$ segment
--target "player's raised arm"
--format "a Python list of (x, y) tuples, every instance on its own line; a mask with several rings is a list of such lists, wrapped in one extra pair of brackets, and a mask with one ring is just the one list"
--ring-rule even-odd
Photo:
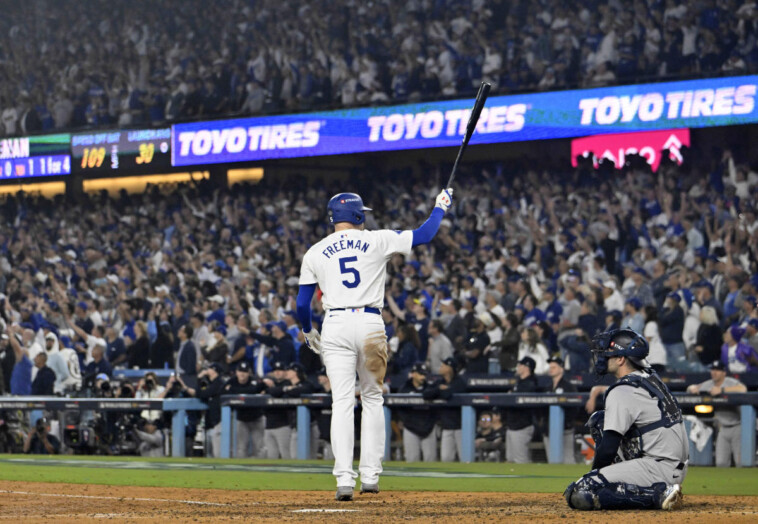
[(428, 243), (434, 238), (440, 226), (443, 217), (452, 204), (453, 188), (448, 188), (442, 190), (436, 198), (435, 206), (427, 220), (418, 228), (412, 231), (413, 235), (412, 247), (415, 246)]

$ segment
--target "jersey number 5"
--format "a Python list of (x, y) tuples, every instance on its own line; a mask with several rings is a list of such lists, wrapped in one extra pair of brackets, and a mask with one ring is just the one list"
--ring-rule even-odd
[(349, 257), (344, 257), (339, 259), (340, 269), (342, 274), (352, 274), (354, 278), (352, 281), (348, 280), (343, 280), (342, 282), (344, 286), (351, 289), (357, 287), (361, 281), (360, 274), (357, 269), (353, 268), (347, 266), (348, 263), (357, 262), (357, 256), (353, 256)]

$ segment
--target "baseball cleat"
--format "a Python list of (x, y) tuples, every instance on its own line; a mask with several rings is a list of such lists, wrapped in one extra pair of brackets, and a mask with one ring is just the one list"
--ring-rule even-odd
[(662, 496), (661, 509), (666, 510), (674, 510), (678, 509), (682, 506), (683, 498), (681, 487), (679, 484), (674, 484), (667, 487)]
[(337, 501), (353, 501), (353, 488), (348, 486), (337, 487), (337, 491), (335, 497)]
[(361, 494), (368, 493), (373, 494), (377, 494), (379, 493), (379, 489), (378, 484), (366, 484), (362, 483), (360, 492)]

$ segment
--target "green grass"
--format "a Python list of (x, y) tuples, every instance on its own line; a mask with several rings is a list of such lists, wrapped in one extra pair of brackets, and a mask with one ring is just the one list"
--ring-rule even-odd
[[(0, 459), (0, 480), (191, 488), (246, 490), (334, 490), (334, 481), (328, 470), (332, 465), (323, 461), (287, 461), (192, 459), (144, 459), (137, 457), (54, 457), (68, 461), (96, 461), (98, 467), (52, 464), (49, 457), (32, 457), (20, 455), (2, 455)], [(384, 471), (411, 475), (415, 472), (437, 472), (452, 475), (456, 473), (494, 475), (519, 475), (519, 478), (423, 478), (411, 476), (383, 476), (381, 482), (382, 490), (423, 491), (541, 492), (561, 493), (569, 483), (589, 470), (586, 466), (535, 464), (522, 465), (489, 463), (463, 464), (413, 464), (387, 462)], [(728, 469), (691, 467), (684, 485), (686, 494), (735, 495), (758, 495), (758, 475), (755, 468)], [(259, 468), (289, 466), (289, 472), (256, 471), (255, 465)], [(300, 473), (292, 472), (290, 468), (315, 467), (324, 468), (316, 472)], [(241, 465), (251, 469), (244, 471), (231, 471), (215, 468), (229, 465)], [(183, 469), (145, 469), (140, 463), (154, 463), (162, 468), (179, 467)], [(13, 463), (13, 459), (34, 460), (34, 465)], [(113, 462), (123, 462), (135, 470), (115, 463), (113, 468), (107, 465)], [(199, 468), (184, 468), (195, 463)]]

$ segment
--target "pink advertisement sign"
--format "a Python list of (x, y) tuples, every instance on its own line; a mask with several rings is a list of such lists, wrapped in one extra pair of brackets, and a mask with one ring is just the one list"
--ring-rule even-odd
[(653, 171), (657, 171), (663, 150), (668, 149), (671, 160), (681, 164), (682, 158), (680, 150), (684, 146), (690, 147), (690, 133), (689, 129), (669, 130), (600, 135), (576, 139), (571, 141), (571, 157), (573, 166), (577, 165), (576, 156), (593, 156), (593, 162), (596, 167), (601, 158), (611, 159), (619, 170), (624, 164), (627, 155), (638, 154), (646, 158)]

